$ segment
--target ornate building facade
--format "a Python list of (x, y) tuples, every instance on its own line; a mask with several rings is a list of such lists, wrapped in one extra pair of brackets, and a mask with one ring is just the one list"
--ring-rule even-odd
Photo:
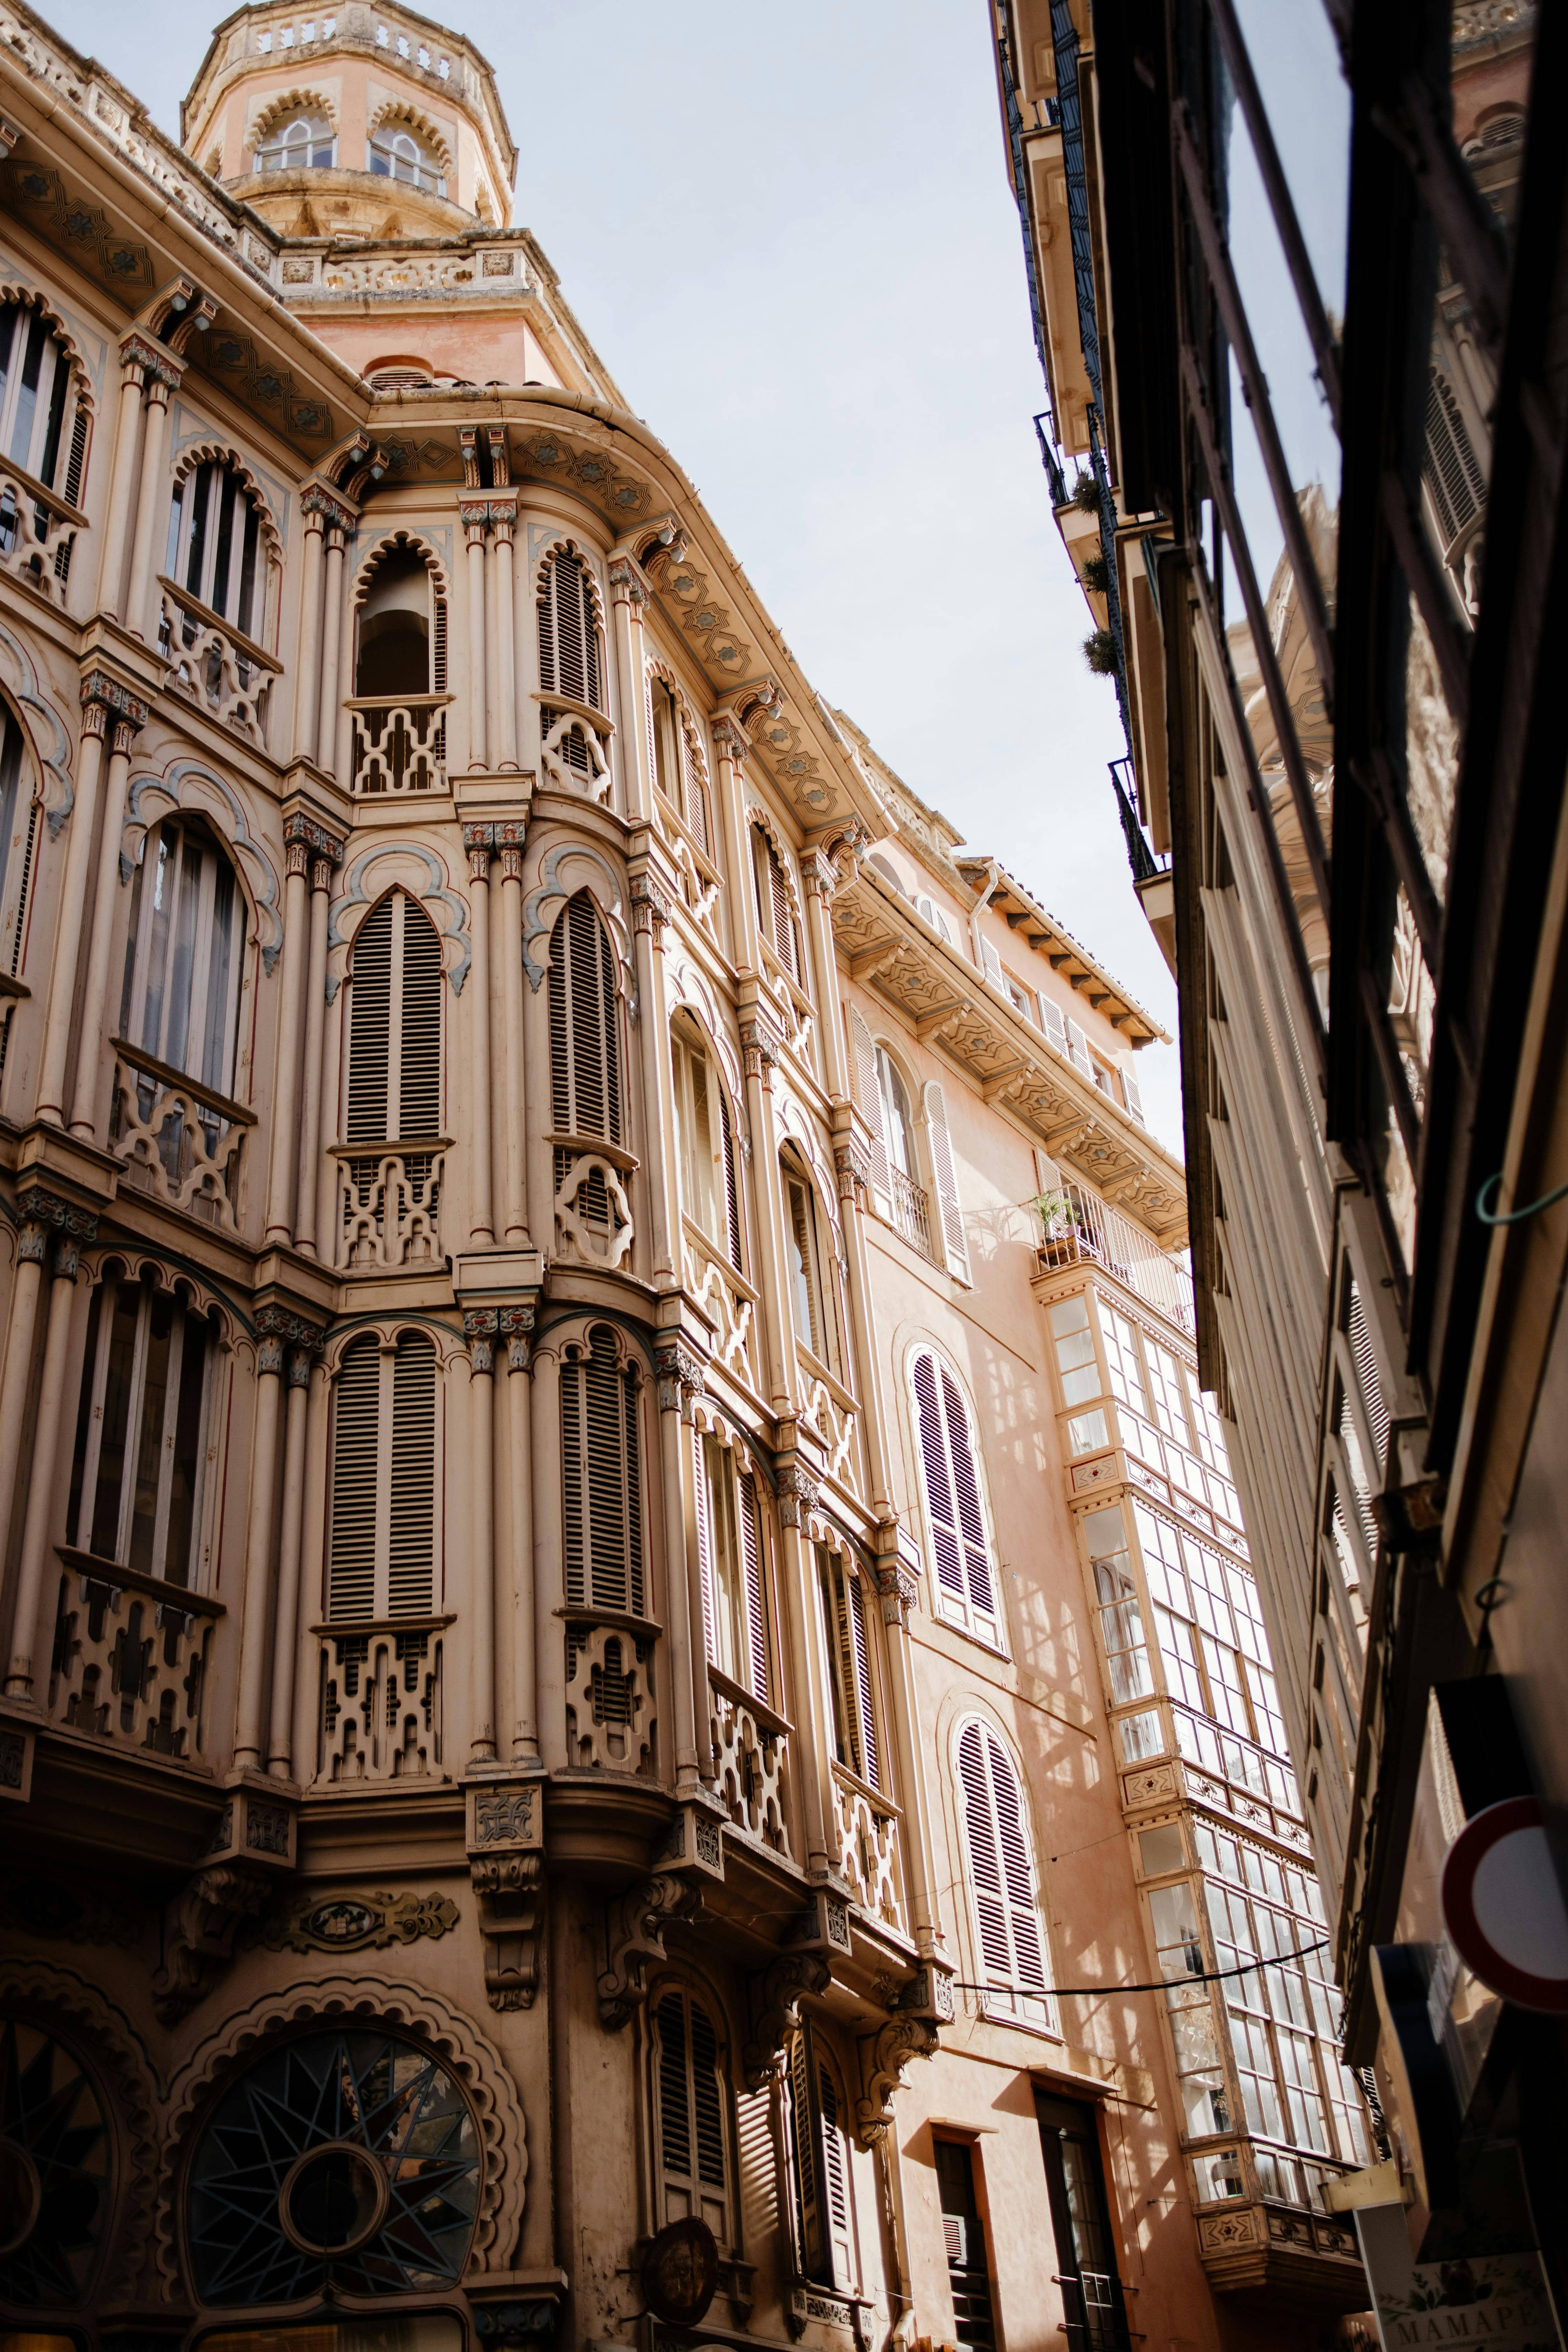
[[(1220, 1436), (1194, 1378), (1181, 1170), (1142, 1128), (1131, 1056), (1156, 1025), (1037, 903), (919, 803), (805, 680), (678, 463), (632, 415), (509, 205), (517, 156), (484, 59), (423, 17), (351, 3), (333, 15), (250, 5), (219, 26), (172, 145), (118, 84), (15, 6), (0, 47), (0, 1100), (3, 1956), (0, 1959), (0, 2326), (30, 2344), (359, 2346), (778, 2344), (1313, 2343), (1355, 2263), (1310, 2190), (1361, 2154), (1315, 1965), (1305, 1845)], [(1284, 2022), (1230, 1999), (1247, 1958), (1279, 1978)]]

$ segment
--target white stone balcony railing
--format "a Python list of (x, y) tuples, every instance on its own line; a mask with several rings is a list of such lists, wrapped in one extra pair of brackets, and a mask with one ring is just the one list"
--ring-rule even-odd
[(618, 1268), (631, 1248), (635, 1231), (627, 1187), (628, 1179), (639, 1164), (633, 1156), (603, 1140), (552, 1134), (545, 1137), (552, 1150), (555, 1234), (562, 1256), (607, 1271)]
[(714, 1359), (753, 1390), (759, 1385), (756, 1355), (756, 1312), (759, 1295), (690, 1218), (683, 1220), (686, 1288), (712, 1325)]
[(798, 1350), (805, 1393), (801, 1410), (804, 1422), (816, 1435), (826, 1453), (828, 1475), (858, 1495), (863, 1487), (858, 1408), (853, 1397), (830, 1370), (801, 1346)]
[(282, 666), (255, 643), (176, 583), (163, 578), (157, 648), (170, 667), (169, 686), (258, 747), (265, 750), (272, 682)]
[(444, 1634), (451, 1617), (434, 1617), (355, 1627), (319, 1625), (313, 1629), (319, 1647), (319, 1720), (316, 1780), (318, 1785), (444, 1779), (442, 1702)]
[(903, 1932), (903, 1910), (900, 1886), (898, 1842), (899, 1809), (836, 1761), (830, 1766), (833, 1814), (831, 1828), (837, 1874), (849, 1885), (856, 1902), (897, 1931)]
[(1152, 1239), (1088, 1188), (1068, 1181), (1037, 1202), (1045, 1230), (1038, 1254), (1042, 1270), (1051, 1270), (1087, 1260), (1098, 1264), (1161, 1314), (1189, 1334), (1195, 1328), (1191, 1275), (1175, 1255), (1161, 1251)]
[(228, 1233), (237, 1233), (240, 1181), (247, 1132), (256, 1122), (255, 1113), (122, 1040), (115, 1040), (116, 1064), (109, 1139), (110, 1151), (124, 1163), (128, 1184)]
[(18, 467), (0, 463), (0, 566), (58, 605), (64, 606), (72, 549), (77, 533), (87, 527), (87, 518)]
[(210, 1643), (216, 1623), (226, 1612), (222, 1603), (89, 1554), (62, 1548), (58, 1555), (63, 1562), (47, 1699), (47, 1716), (56, 1725), (187, 1764), (203, 1761), (204, 1705)]
[(710, 1699), (710, 1731), (716, 1772), (715, 1792), (737, 1828), (787, 1859), (794, 1859), (790, 1832), (791, 1803), (788, 1725), (784, 1719), (710, 1664), (707, 1672)]
[(930, 1260), (934, 1257), (928, 1196), (924, 1189), (900, 1171), (895, 1168), (889, 1170), (894, 1226), (903, 1237)]
[(611, 1612), (570, 1608), (558, 1613), (564, 1619), (566, 1748), (569, 1766), (656, 1777), (658, 1769), (654, 1664), (658, 1627), (650, 1622)]
[(337, 1262), (340, 1267), (357, 1271), (441, 1264), (439, 1214), (446, 1164), (447, 1139), (435, 1139), (412, 1146), (398, 1142), (335, 1147), (333, 1155), (338, 1164)]
[(447, 783), (447, 709), (451, 698), (446, 695), (405, 696), (396, 702), (355, 698), (347, 704), (353, 717), (353, 772), (354, 794), (365, 797), (445, 791)]

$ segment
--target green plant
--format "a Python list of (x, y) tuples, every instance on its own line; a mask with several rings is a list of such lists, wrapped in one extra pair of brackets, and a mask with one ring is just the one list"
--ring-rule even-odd
[(1057, 1190), (1044, 1192), (1035, 1197), (1032, 1204), (1040, 1217), (1045, 1236), (1047, 1240), (1065, 1232), (1078, 1230), (1082, 1223), (1079, 1205), (1068, 1192)]
[(1092, 553), (1084, 561), (1081, 576), (1085, 586), (1100, 594), (1107, 593), (1109, 586), (1109, 572), (1103, 554)]
[(1084, 640), (1083, 650), (1088, 667), (1096, 675), (1113, 676), (1116, 669), (1116, 656), (1114, 641), (1109, 630), (1100, 629)]
[(1099, 486), (1092, 473), (1079, 472), (1075, 480), (1072, 495), (1072, 502), (1085, 513), (1097, 514), (1100, 504)]

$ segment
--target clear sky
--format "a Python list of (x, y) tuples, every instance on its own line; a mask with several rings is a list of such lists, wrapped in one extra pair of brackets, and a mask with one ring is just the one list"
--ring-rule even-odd
[[(1105, 763), (1121, 749), (1112, 684), (1088, 673), (1080, 647), (1091, 624), (1056, 532), (1030, 418), (1044, 403), (996, 100), (988, 0), (795, 0), (783, 11), (742, 0), (717, 15), (645, 0), (452, 1), (423, 11), (469, 35), (491, 60), (521, 155), (515, 207), (559, 270), (565, 293), (629, 401), (682, 462), (816, 688), (857, 720), (895, 770), (985, 854), (994, 854), (1174, 1034), (1174, 990), (1132, 891)], [(46, 12), (72, 45), (100, 58), (176, 137), (179, 103), (221, 11), (208, 0), (158, 0), (152, 21), (124, 0), (46, 0)], [(1137, 1064), (1147, 1114), (1163, 1140), (1181, 1150), (1175, 1049), (1149, 1046)]]

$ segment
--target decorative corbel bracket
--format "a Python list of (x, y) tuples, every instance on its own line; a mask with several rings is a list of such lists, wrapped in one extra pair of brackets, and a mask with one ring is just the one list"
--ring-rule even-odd
[(938, 2030), (928, 2019), (900, 2011), (873, 2035), (862, 2040), (859, 2045), (864, 2095), (856, 2104), (856, 2127), (858, 2145), (869, 2150), (881, 2139), (893, 2121), (892, 2101), (903, 2082), (905, 2069), (913, 2056), (931, 2057), (939, 2046)]
[(607, 1965), (598, 1979), (600, 2022), (609, 2031), (619, 2031), (647, 1997), (648, 1965), (666, 1959), (663, 1934), (669, 1924), (693, 1919), (700, 1908), (700, 1888), (675, 1876), (662, 1875), (641, 1881), (609, 1902), (606, 1916)]
[(152, 1979), (153, 2008), (161, 2023), (171, 2027), (180, 2022), (203, 1998), (232, 1957), (236, 1935), (242, 1924), (262, 1911), (273, 1889), (268, 1874), (248, 1862), (228, 1861), (204, 1864), (168, 1904), (164, 1924), (164, 1962)]
[(467, 1849), (484, 1942), (484, 1968), (487, 1997), (493, 2010), (506, 2011), (530, 2008), (536, 1995), (546, 1900), (543, 1846), (542, 1783), (537, 1776), (518, 1780), (485, 1778), (467, 1790)]
[(749, 2091), (759, 2091), (777, 2070), (784, 2052), (788, 2034), (799, 2025), (799, 2002), (804, 1995), (822, 1995), (832, 1979), (828, 1964), (815, 1951), (794, 1949), (784, 1952), (752, 1979), (753, 2029), (742, 2052), (744, 2078)]

